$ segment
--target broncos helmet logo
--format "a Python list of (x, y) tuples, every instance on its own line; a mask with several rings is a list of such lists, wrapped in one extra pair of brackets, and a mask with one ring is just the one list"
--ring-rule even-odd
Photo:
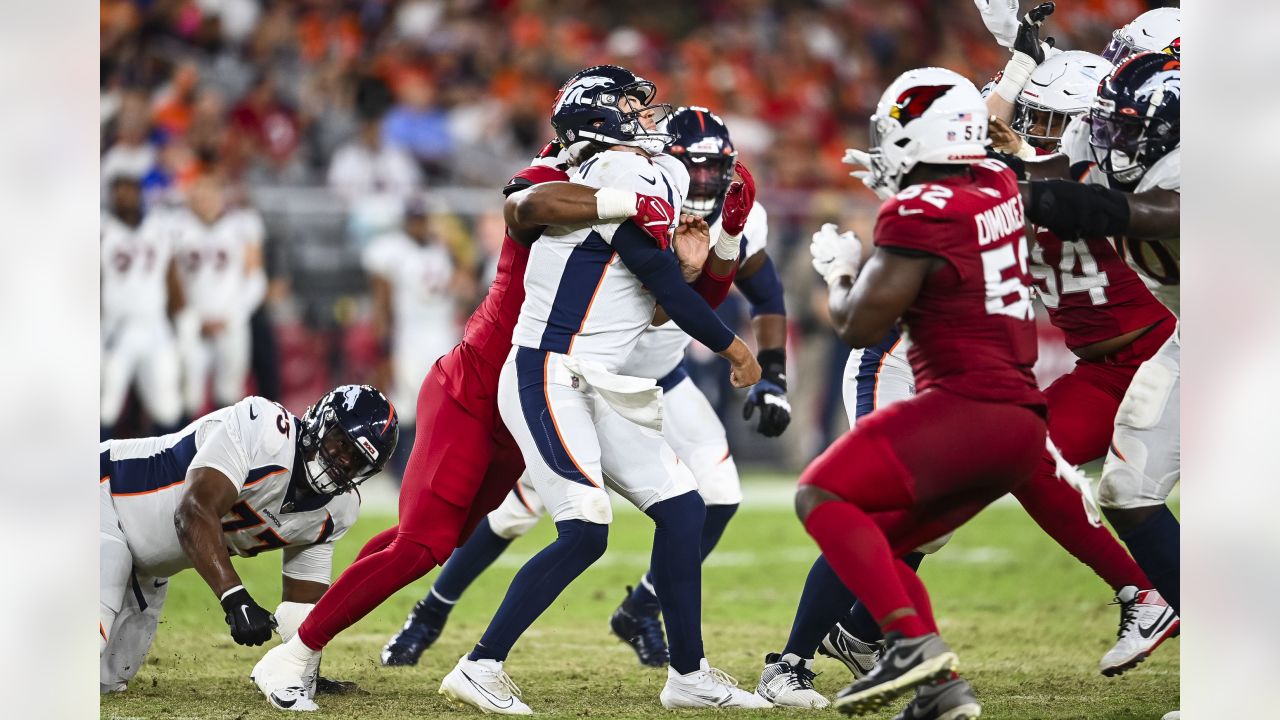
[(910, 88), (901, 93), (890, 109), (889, 116), (904, 125), (922, 116), (932, 104), (954, 87), (953, 85), (924, 85)]

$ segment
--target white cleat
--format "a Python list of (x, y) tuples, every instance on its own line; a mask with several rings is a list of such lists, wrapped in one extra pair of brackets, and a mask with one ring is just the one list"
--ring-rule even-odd
[(759, 709), (772, 707), (769, 701), (753, 693), (738, 688), (737, 680), (720, 670), (711, 667), (705, 658), (700, 661), (700, 669), (681, 675), (672, 667), (668, 667), (668, 679), (660, 694), (661, 704), (667, 709), (684, 708), (714, 708)]
[(290, 711), (314, 711), (320, 709), (313, 699), (314, 679), (318, 671), (321, 654), (307, 648), (296, 636), (288, 642), (278, 645), (267, 652), (254, 667), (250, 677), (275, 709)]
[(438, 692), (453, 702), (472, 706), (487, 714), (530, 715), (534, 712), (520, 699), (521, 691), (504, 671), (500, 661), (490, 660), (471, 661), (464, 655), (442, 681)]
[(1179, 709), (1174, 711), (1171, 711), (1163, 716), (1161, 720), (1180, 720), (1181, 717)]
[(811, 670), (813, 659), (803, 659), (792, 653), (782, 655), (771, 653), (766, 656), (766, 663), (755, 693), (776, 706), (812, 709), (820, 709), (828, 707), (830, 703), (823, 695), (814, 689), (812, 682), (816, 674)]
[(1133, 586), (1126, 586), (1117, 593), (1116, 601), (1121, 607), (1121, 617), (1116, 644), (1100, 659), (1099, 670), (1105, 676), (1117, 676), (1133, 668), (1142, 662), (1165, 640), (1176, 635), (1180, 628), (1180, 620), (1156, 590), (1139, 590)]

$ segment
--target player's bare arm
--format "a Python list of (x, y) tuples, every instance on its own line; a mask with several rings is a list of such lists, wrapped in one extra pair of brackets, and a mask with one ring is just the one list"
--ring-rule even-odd
[(1126, 234), (1132, 237), (1147, 240), (1174, 239), (1180, 237), (1180, 193), (1163, 189), (1153, 189), (1144, 192), (1126, 195), (1130, 216), (1130, 221)]
[(224, 541), (221, 523), (222, 516), (229, 512), (238, 495), (235, 485), (223, 473), (208, 467), (198, 467), (189, 471), (187, 478), (188, 489), (175, 512), (174, 521), (180, 545), (194, 567), (209, 586), (222, 604), (233, 639), (240, 645), (260, 645), (268, 641), (276, 624), (270, 613), (256, 603), (245, 589), (231, 563)]
[(167, 310), (168, 317), (172, 320), (176, 318), (187, 305), (185, 291), (179, 271), (176, 259), (171, 259), (166, 272)]
[(855, 348), (869, 347), (880, 341), (916, 298), (927, 276), (942, 266), (944, 261), (935, 256), (927, 255), (905, 254), (880, 248), (874, 253), (856, 279), (846, 274), (830, 286), (828, 304), (834, 328), (844, 341)]

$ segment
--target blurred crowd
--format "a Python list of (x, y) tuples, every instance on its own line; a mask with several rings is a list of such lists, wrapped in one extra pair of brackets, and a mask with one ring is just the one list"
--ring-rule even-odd
[[(476, 304), (501, 234), (497, 188), (551, 137), (547, 116), (560, 83), (583, 66), (619, 63), (656, 82), (661, 102), (705, 105), (724, 117), (739, 151), (762, 185), (760, 199), (770, 210), (770, 250), (784, 275), (793, 327), (791, 354), (798, 420), (783, 441), (787, 452), (765, 452), (791, 466), (804, 461), (841, 428), (838, 381), (846, 351), (826, 328), (822, 294), (804, 256), (809, 234), (822, 222), (837, 221), (868, 236), (877, 203), (839, 162), (844, 147), (865, 147), (867, 118), (885, 85), (903, 70), (924, 65), (945, 65), (981, 83), (1001, 68), (1009, 56), (987, 33), (971, 0), (612, 0), (101, 0), (101, 159), (104, 199), (119, 176), (137, 179), (148, 214), (185, 205), (193, 188), (217, 184), (240, 210), (261, 213), (267, 285), (263, 306), (254, 310), (251, 385), (297, 410), (333, 381), (393, 382), (394, 329), (387, 307), (396, 291), (385, 255), (389, 235), (421, 235), (443, 284), (432, 288), (455, 325)], [(1142, 0), (1076, 0), (1061, 4), (1045, 31), (1062, 47), (1101, 50), (1112, 31), (1155, 3)], [(730, 418), (738, 413), (728, 389), (708, 388)], [(729, 303), (725, 316), (745, 325), (745, 311)]]

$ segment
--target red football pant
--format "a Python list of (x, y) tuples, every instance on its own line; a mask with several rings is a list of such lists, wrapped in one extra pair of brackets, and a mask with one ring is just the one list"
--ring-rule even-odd
[[(307, 647), (318, 651), (343, 630), (356, 622), (398, 591), (442, 563), (466, 539), (479, 521), (499, 505), (524, 470), (523, 458), (491, 406), (471, 412), (446, 391), (439, 376), (459, 366), (441, 361), (430, 371), (422, 385), (418, 399), (415, 444), (408, 462), (399, 497), (399, 525), (373, 536), (356, 559), (327, 590), (299, 628), (298, 636)], [(473, 366), (472, 372), (488, 372), (487, 367)]]
[[(1039, 414), (1023, 406), (973, 401), (936, 388), (880, 409), (864, 418), (806, 468), (799, 482), (836, 494), (842, 500), (822, 503), (810, 513), (804, 524), (837, 574), (888, 632), (897, 631), (909, 637), (936, 631), (926, 589), (898, 557), (957, 528), (991, 502), (1032, 476), (1044, 452), (1046, 424)], [(897, 619), (884, 622), (891, 613)]]
[[(1015, 489), (1013, 494), (1042, 529), (1065, 549), (1100, 576), (1115, 591), (1129, 584), (1142, 589), (1153, 587), (1144, 572), (1106, 527), (1095, 527), (1089, 523), (1078, 492), (1056, 476), (1054, 462), (1046, 452), (1032, 479)], [(1049, 436), (1068, 462), (1081, 464), (1104, 456), (1111, 438), (1116, 411), (1141, 361), (1114, 363), (1078, 361), (1072, 372), (1059, 378), (1045, 392), (1049, 407)]]

